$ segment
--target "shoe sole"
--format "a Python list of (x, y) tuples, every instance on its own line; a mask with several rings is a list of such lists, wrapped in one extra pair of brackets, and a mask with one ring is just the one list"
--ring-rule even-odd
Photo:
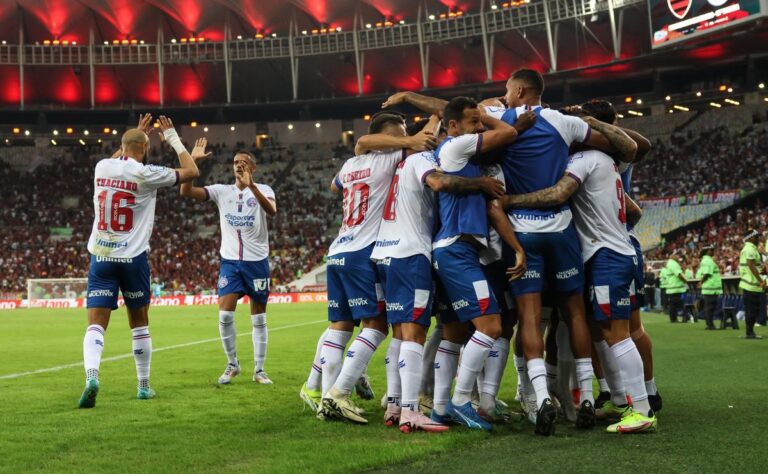
[(581, 408), (577, 415), (575, 427), (579, 429), (591, 429), (595, 427), (595, 413), (593, 409), (589, 409)]
[(536, 421), (535, 433), (544, 436), (552, 436), (555, 432), (556, 410), (553, 405), (546, 405), (547, 410), (542, 410), (542, 412), (537, 414)]
[(362, 424), (368, 424), (368, 421), (358, 415), (358, 418), (346, 415), (338, 406), (334, 400), (330, 399), (322, 399), (322, 412), (328, 419), (328, 417), (341, 419), (348, 420), (355, 423)]
[(419, 427), (414, 425), (409, 422), (399, 425), (399, 430), (403, 433), (409, 434), (414, 432), (421, 431), (429, 433), (441, 433), (449, 430), (449, 427), (445, 426), (423, 426)]
[(397, 417), (390, 417), (384, 421), (384, 425), (387, 427), (398, 426), (399, 424), (399, 418)]
[(629, 434), (650, 433), (656, 431), (656, 424), (652, 422), (647, 422), (640, 426), (629, 429), (622, 429), (622, 427), (618, 427), (616, 432), (622, 434)]
[(79, 408), (91, 408), (95, 407), (97, 394), (98, 396), (99, 388), (97, 387), (87, 387), (84, 391), (79, 402)]

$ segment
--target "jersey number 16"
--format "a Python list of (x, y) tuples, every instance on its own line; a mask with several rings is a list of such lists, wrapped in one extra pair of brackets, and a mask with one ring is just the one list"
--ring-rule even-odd
[[(114, 232), (131, 232), (133, 225), (133, 210), (129, 207), (135, 203), (135, 195), (121, 191), (113, 192), (110, 197), (110, 191), (104, 190), (98, 194), (98, 230), (103, 231), (110, 230)], [(109, 217), (107, 214), (109, 207)]]

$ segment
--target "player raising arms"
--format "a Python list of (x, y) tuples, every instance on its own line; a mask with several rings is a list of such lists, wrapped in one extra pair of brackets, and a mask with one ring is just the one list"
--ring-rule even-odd
[[(269, 247), (267, 227), (267, 217), (274, 217), (276, 213), (275, 193), (268, 185), (253, 183), (253, 174), (258, 166), (255, 159), (249, 152), (237, 151), (233, 159), (234, 184), (217, 184), (197, 188), (191, 183), (184, 183), (180, 188), (180, 195), (202, 201), (210, 200), (218, 206), (222, 238), (220, 251), (221, 263), (218, 281), (219, 311), (219, 327), (221, 339), (228, 362), (224, 372), (218, 379), (218, 384), (229, 384), (241, 371), (236, 349), (237, 330), (234, 318), (238, 300), (245, 294), (250, 298), (250, 308), (255, 367), (252, 380), (261, 384), (273, 384), (264, 370), (267, 347), (267, 332), (266, 309), (270, 286), (269, 261)], [(204, 149), (207, 143), (204, 138), (197, 141), (196, 146)]]
[(88, 246), (90, 257), (87, 294), (88, 325), (83, 342), (84, 364), (86, 375), (86, 385), (79, 402), (80, 408), (94, 408), (99, 388), (99, 368), (104, 345), (104, 336), (112, 311), (118, 308), (118, 290), (123, 295), (133, 339), (132, 345), (138, 380), (137, 399), (150, 399), (156, 395), (149, 385), (152, 345), (149, 332), (150, 274), (148, 259), (149, 243), (154, 222), (157, 189), (191, 181), (200, 176), (195, 162), (182, 143), (169, 118), (160, 115), (158, 123), (166, 141), (179, 156), (180, 168), (175, 169), (145, 164), (150, 147), (151, 115), (141, 116), (139, 128), (127, 130), (122, 137), (120, 157), (101, 160), (96, 166), (94, 180), (94, 223)]
[[(323, 343), (315, 357), (310, 375), (299, 396), (311, 407), (318, 406), (318, 418), (341, 418), (360, 423), (367, 423), (349, 397), (352, 389), (365, 370), (374, 352), (386, 337), (387, 329), (383, 297), (375, 266), (370, 257), (378, 232), (389, 186), (397, 164), (404, 158), (403, 149), (425, 150), (435, 147), (434, 137), (423, 133), (410, 137), (406, 136), (404, 119), (402, 115), (386, 112), (373, 116), (369, 129), (370, 136), (361, 137), (356, 147), (356, 156), (346, 161), (331, 184), (331, 189), (343, 195), (343, 218), (339, 234), (330, 247), (327, 261), (328, 307), (329, 329), (321, 336)], [(363, 328), (350, 347), (342, 365), (342, 355), (351, 336), (356, 321), (361, 321)], [(382, 149), (386, 148), (391, 151), (373, 151), (364, 143), (371, 138), (378, 139)]]
[[(527, 209), (548, 208), (562, 205), (571, 197), (575, 211), (574, 219), (580, 240), (594, 318), (601, 324), (603, 336), (607, 341), (618, 363), (626, 389), (633, 402), (633, 408), (626, 406), (623, 411), (621, 421), (608, 427), (608, 432), (631, 433), (655, 430), (657, 423), (655, 415), (649, 404), (643, 376), (643, 362), (630, 333), (631, 300), (635, 298), (634, 285), (637, 257), (627, 230), (625, 200), (617, 163), (609, 156), (597, 150), (579, 151), (571, 157), (566, 173), (554, 186), (532, 193), (504, 197), (505, 208), (523, 208)], [(619, 128), (599, 121), (589, 116), (583, 120), (610, 140), (616, 149), (627, 151), (623, 155), (624, 161), (632, 161), (638, 145)]]

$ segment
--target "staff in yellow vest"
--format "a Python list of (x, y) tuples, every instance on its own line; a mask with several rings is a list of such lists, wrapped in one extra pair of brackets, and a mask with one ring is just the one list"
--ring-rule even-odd
[(715, 247), (712, 244), (701, 249), (701, 260), (697, 272), (696, 277), (701, 280), (700, 284), (703, 301), (703, 310), (706, 323), (705, 329), (710, 330), (715, 330), (713, 320), (718, 300), (723, 293), (721, 276), (719, 267), (713, 258)]
[(739, 286), (742, 291), (745, 311), (746, 327), (746, 339), (762, 339), (762, 337), (757, 335), (754, 331), (754, 326), (759, 314), (762, 297), (766, 284), (760, 274), (761, 257), (757, 247), (759, 234), (757, 230), (750, 230), (744, 237), (745, 244), (740, 253), (739, 268), (739, 272), (741, 280)]
[(678, 323), (677, 317), (678, 313), (684, 318), (683, 312), (684, 306), (684, 302), (683, 297), (687, 290), (687, 280), (679, 263), (675, 257), (676, 252), (671, 255), (666, 264), (667, 274), (667, 287), (666, 292), (668, 296), (669, 313), (670, 323)]

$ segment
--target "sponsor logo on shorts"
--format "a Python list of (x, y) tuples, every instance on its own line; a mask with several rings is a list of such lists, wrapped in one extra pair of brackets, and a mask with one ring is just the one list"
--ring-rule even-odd
[(113, 291), (108, 289), (101, 289), (99, 290), (91, 290), (88, 294), (88, 298), (103, 297), (113, 297), (114, 295)]
[(404, 311), (404, 307), (401, 303), (395, 302), (391, 302), (393, 303), (386, 303), (386, 311)]
[(143, 291), (124, 291), (123, 294), (124, 298), (129, 299), (134, 299), (143, 298), (145, 295)]
[(264, 291), (269, 289), (269, 279), (254, 279), (253, 281), (253, 285), (256, 291)]
[(229, 283), (227, 278), (224, 276), (219, 277), (218, 286), (220, 288), (225, 288), (228, 284)]
[(558, 280), (563, 280), (571, 278), (579, 275), (579, 270), (576, 268), (572, 268), (567, 270), (559, 272), (555, 275)]
[(333, 300), (328, 300), (328, 307), (331, 308), (337, 309), (339, 308), (339, 304), (337, 301)]
[(119, 263), (133, 263), (133, 258), (116, 258), (110, 257), (96, 256), (96, 262)]
[(253, 198), (249, 198), (246, 202), (247, 206), (252, 208), (256, 206), (257, 204), (257, 203), (256, 199), (252, 197)]
[(367, 298), (352, 298), (354, 299), (349, 299), (348, 302), (349, 307), (355, 307), (364, 306), (369, 304)]
[(523, 275), (522, 280), (529, 279), (537, 279), (541, 278), (541, 275), (538, 271), (534, 270), (529, 270)]
[(330, 257), (327, 261), (327, 265), (344, 266), (345, 264), (345, 257), (339, 258)]
[(388, 266), (392, 265), (391, 264), (391, 257), (386, 257), (388, 258), (378, 259), (376, 262), (377, 265)]
[(628, 297), (624, 297), (626, 298), (620, 298), (617, 302), (617, 306), (621, 307), (630, 306), (631, 304), (630, 298)]
[(457, 311), (463, 308), (469, 307), (470, 305), (468, 301), (464, 299), (453, 302), (452, 303), (452, 307), (454, 311)]

